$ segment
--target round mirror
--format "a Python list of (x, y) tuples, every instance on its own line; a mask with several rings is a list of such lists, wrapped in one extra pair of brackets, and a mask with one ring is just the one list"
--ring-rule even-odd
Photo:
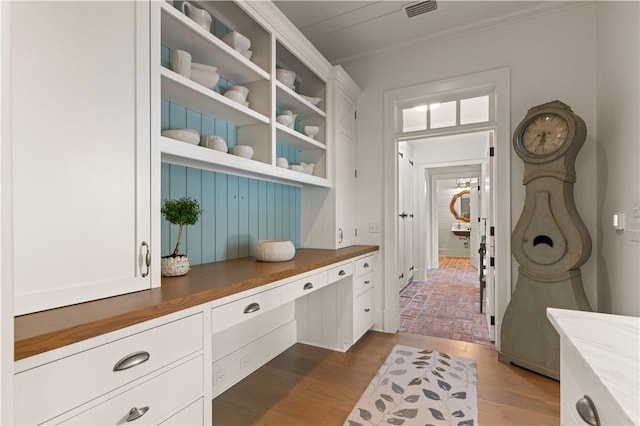
[(466, 189), (458, 193), (453, 196), (450, 203), (450, 210), (453, 215), (457, 220), (461, 222), (470, 223), (470, 197), (469, 199), (470, 190)]

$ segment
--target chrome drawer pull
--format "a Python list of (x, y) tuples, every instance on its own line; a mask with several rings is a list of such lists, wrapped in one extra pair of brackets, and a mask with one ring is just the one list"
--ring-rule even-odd
[(600, 426), (600, 422), (598, 414), (595, 406), (593, 402), (589, 396), (585, 395), (584, 397), (579, 399), (576, 403), (576, 408), (579, 414), (583, 421), (592, 426)]
[(129, 414), (126, 420), (128, 422), (130, 422), (136, 420), (144, 415), (149, 409), (148, 405), (139, 409), (137, 407), (133, 407), (129, 412)]
[(128, 369), (134, 367), (143, 363), (149, 360), (150, 356), (149, 352), (143, 351), (138, 351), (140, 352), (135, 352), (126, 356), (116, 363), (114, 367), (113, 366), (113, 371), (120, 371)]
[(313, 289), (313, 284), (310, 282), (307, 282), (305, 285), (304, 283), (303, 290), (308, 290)]
[(364, 283), (366, 285), (370, 284), (370, 281), (369, 280), (365, 280)]
[(257, 311), (260, 310), (260, 305), (257, 303), (251, 303), (251, 304), (246, 307), (245, 306), (244, 313), (247, 314), (252, 313)]
[(364, 268), (368, 268), (369, 266), (368, 262), (367, 264), (366, 262), (363, 266)]
[(340, 270), (338, 274), (339, 276), (343, 276), (347, 274), (346, 273), (344, 270)]
[(365, 311), (366, 312), (370, 312), (370, 309), (369, 308), (365, 308), (364, 312)]

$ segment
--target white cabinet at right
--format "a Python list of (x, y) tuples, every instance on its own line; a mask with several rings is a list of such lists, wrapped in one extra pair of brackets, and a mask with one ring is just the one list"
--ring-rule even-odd
[(640, 418), (640, 318), (571, 310), (547, 308), (547, 316), (560, 335), (561, 355), (560, 378), (561, 400), (561, 425), (627, 425), (636, 424)]
[(356, 115), (356, 102), (361, 90), (339, 65), (332, 70), (332, 77), (328, 84), (330, 108), (332, 115), (329, 121), (329, 132), (333, 141), (333, 162), (335, 169), (332, 185), (335, 197), (336, 211), (336, 224), (335, 228), (336, 248), (348, 247), (355, 244), (357, 235), (355, 215), (356, 209), (356, 148), (357, 138)]

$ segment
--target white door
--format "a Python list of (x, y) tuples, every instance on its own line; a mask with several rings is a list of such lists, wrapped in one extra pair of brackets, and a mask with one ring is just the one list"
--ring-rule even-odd
[(397, 234), (398, 238), (397, 245), (397, 272), (398, 280), (397, 284), (399, 288), (403, 288), (405, 281), (405, 276), (404, 269), (406, 253), (406, 222), (407, 214), (405, 210), (405, 202), (406, 194), (404, 189), (406, 185), (406, 175), (405, 171), (406, 165), (404, 158), (406, 149), (405, 150), (406, 142), (400, 142), (398, 149), (398, 215), (397, 219), (398, 229)]
[(355, 117), (356, 103), (338, 84), (337, 89), (337, 129), (335, 165), (336, 169), (336, 181), (340, 184), (335, 186), (336, 194), (336, 216), (337, 248), (350, 246), (356, 244), (356, 221), (355, 217), (356, 207), (356, 178), (355, 174), (356, 166), (356, 121)]
[(398, 284), (400, 288), (407, 284), (411, 279), (413, 275), (414, 237), (414, 219), (413, 168), (412, 152), (410, 144), (404, 142), (399, 142), (398, 151), (398, 227)]
[[(495, 238), (493, 234), (495, 229), (494, 212), (493, 213), (494, 194), (492, 188), (492, 178), (494, 175), (494, 158), (487, 152), (487, 159), (483, 168), (486, 171), (483, 175), (483, 203), (485, 204), (487, 221), (486, 250), (484, 265), (485, 265), (486, 285), (484, 292), (484, 298), (485, 312), (491, 340), (495, 341), (495, 325), (493, 325), (495, 314), (495, 269), (491, 264), (491, 260), (495, 258)], [(493, 132), (490, 135), (490, 145), (493, 146)]]
[(11, 18), (11, 43), (13, 139), (13, 189), (15, 314), (21, 314), (149, 288), (150, 281), (145, 260), (150, 234), (149, 15), (149, 3), (131, 2), (13, 2)]
[(470, 263), (478, 272), (479, 266), (479, 251), (480, 245), (479, 222), (480, 218), (479, 199), (479, 193), (477, 179), (473, 179), (470, 191), (470, 225), (471, 229), (470, 234)]

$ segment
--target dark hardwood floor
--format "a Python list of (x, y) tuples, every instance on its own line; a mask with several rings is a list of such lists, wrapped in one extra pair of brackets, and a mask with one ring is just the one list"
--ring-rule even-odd
[(491, 346), (424, 336), (401, 332), (392, 335), (370, 331), (346, 354), (300, 344), (296, 344), (213, 401), (213, 417), (215, 425), (341, 425), (395, 344), (399, 344), (434, 350), (475, 359), (478, 365), (478, 408), (480, 425), (559, 425), (559, 383), (555, 381), (512, 365), (506, 365), (498, 362), (495, 349)]

